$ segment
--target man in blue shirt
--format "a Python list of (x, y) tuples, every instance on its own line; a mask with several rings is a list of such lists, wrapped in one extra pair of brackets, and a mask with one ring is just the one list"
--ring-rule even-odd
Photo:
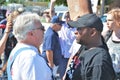
[[(59, 66), (60, 69), (60, 66), (59, 65), (61, 64), (62, 60), (61, 48), (59, 40), (59, 37), (57, 31), (59, 31), (61, 29), (62, 25), (61, 26), (62, 22), (63, 21), (60, 21), (58, 16), (53, 16), (51, 20), (51, 24), (49, 28), (47, 30), (44, 37), (43, 45), (42, 49), (43, 47), (42, 51), (43, 50), (42, 54), (43, 56), (47, 61), (49, 66), (52, 68), (55, 66), (53, 65), (58, 66)], [(58, 71), (59, 74), (61, 71)]]

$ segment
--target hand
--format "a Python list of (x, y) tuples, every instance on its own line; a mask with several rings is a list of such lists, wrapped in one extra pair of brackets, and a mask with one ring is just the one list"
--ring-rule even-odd
[(7, 18), (6, 31), (7, 32), (9, 32), (11, 29), (13, 25), (12, 14), (10, 14)]
[(10, 32), (12, 28), (13, 24), (12, 22), (7, 22), (5, 32)]

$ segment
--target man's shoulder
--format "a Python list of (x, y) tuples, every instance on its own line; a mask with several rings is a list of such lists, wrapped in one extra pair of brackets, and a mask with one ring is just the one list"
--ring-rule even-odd
[(107, 56), (108, 56), (109, 53), (108, 52), (106, 49), (99, 47), (97, 47), (91, 50), (89, 50), (89, 55), (90, 53), (93, 57), (95, 55), (100, 57)]
[(95, 47), (90, 49), (85, 51), (85, 53), (94, 54), (94, 55), (100, 53), (106, 53), (108, 51), (106, 49), (99, 47)]
[(107, 57), (109, 57), (109, 55), (108, 51), (103, 48), (97, 47), (94, 48), (90, 49), (86, 51), (85, 51), (83, 56), (86, 61), (87, 62), (91, 61), (92, 58), (93, 61), (97, 61), (101, 62), (103, 60), (103, 56), (104, 58), (106, 55), (106, 59), (109, 59)]
[(48, 36), (53, 35), (55, 34), (55, 33), (51, 27), (49, 27), (45, 33), (45, 35), (50, 35)]

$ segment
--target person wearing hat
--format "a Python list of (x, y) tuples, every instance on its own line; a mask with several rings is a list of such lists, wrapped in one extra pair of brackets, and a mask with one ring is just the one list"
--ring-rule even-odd
[[(7, 40), (5, 44), (4, 55), (4, 59), (3, 63), (4, 61), (1, 71), (2, 69), (2, 72), (3, 76), (7, 76), (6, 75), (7, 61), (9, 57), (11, 51), (15, 46), (17, 42), (17, 41), (12, 32), (13, 31), (11, 27), (11, 31), (10, 29), (9, 34)], [(11, 22), (11, 26), (13, 26), (14, 23), (16, 18), (17, 18), (18, 14), (19, 15), (21, 14), (16, 10), (14, 11), (9, 14), (5, 20), (2, 20), (5, 22), (1, 23), (7, 25), (7, 22)], [(4, 29), (3, 32), (4, 34)]]
[[(42, 54), (45, 59), (48, 63), (48, 65), (52, 68), (55, 66), (53, 65), (58, 66), (61, 64), (62, 60), (61, 47), (60, 46), (59, 37), (57, 32), (61, 29), (62, 25), (63, 22), (61, 21), (60, 20), (58, 16), (53, 16), (51, 20), (51, 25), (50, 26), (45, 33), (43, 43), (42, 50)], [(58, 71), (59, 74), (61, 71)]]
[(80, 49), (78, 53), (74, 56), (72, 62), (68, 65), (71, 67), (68, 67), (66, 72), (66, 76), (65, 80), (115, 80), (115, 73), (112, 65), (112, 61), (110, 55), (108, 51), (108, 48), (101, 34), (102, 30), (103, 30), (103, 26), (102, 22), (100, 18), (95, 15), (97, 14), (86, 14), (82, 16), (76, 21), (74, 21), (68, 22), (69, 25), (73, 27), (75, 27), (78, 29), (75, 32), (76, 39), (77, 43), (82, 44), (80, 45), (85, 46)]
[(74, 40), (75, 40), (75, 36), (74, 32), (76, 29), (77, 28), (70, 27), (67, 23), (68, 21), (72, 21), (71, 20), (69, 12), (66, 12), (65, 17), (65, 21), (63, 25), (62, 23), (62, 28), (61, 29), (58, 33), (61, 47), (63, 59), (62, 63), (63, 62), (62, 68), (63, 72), (60, 76), (61, 80), (63, 78), (67, 65), (69, 59), (71, 55), (71, 52), (69, 52), (70, 49)]

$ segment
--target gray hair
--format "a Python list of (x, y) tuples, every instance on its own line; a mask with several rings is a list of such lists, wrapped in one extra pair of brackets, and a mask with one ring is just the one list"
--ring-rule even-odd
[(35, 27), (34, 23), (35, 25), (34, 21), (40, 21), (40, 18), (37, 14), (33, 13), (24, 13), (26, 14), (22, 14), (17, 17), (13, 27), (13, 33), (17, 40), (20, 41), (26, 39), (26, 35), (27, 33), (35, 28)]

